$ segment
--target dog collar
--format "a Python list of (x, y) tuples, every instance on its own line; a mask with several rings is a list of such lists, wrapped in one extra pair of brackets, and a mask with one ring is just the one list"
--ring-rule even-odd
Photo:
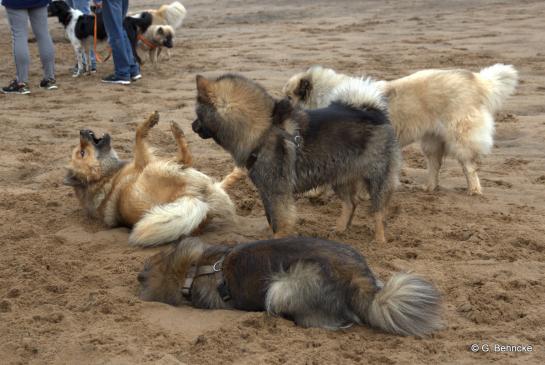
[(222, 269), (223, 269), (223, 262), (227, 254), (225, 254), (217, 261), (212, 265), (193, 266), (189, 269), (184, 280), (183, 286), (181, 291), (183, 296), (188, 300), (191, 301), (191, 294), (193, 283), (195, 278), (206, 275), (216, 275), (218, 284), (217, 289), (223, 301), (227, 301), (231, 299), (227, 284), (225, 281)]

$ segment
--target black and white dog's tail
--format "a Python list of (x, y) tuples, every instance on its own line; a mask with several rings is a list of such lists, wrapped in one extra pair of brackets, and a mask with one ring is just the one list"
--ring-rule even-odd
[(152, 17), (151, 13), (147, 12), (143, 12), (133, 16), (127, 16), (124, 21), (124, 27), (131, 44), (132, 51), (135, 58), (140, 65), (142, 63), (141, 59), (138, 54), (136, 49), (138, 41), (138, 35), (145, 33), (152, 23)]

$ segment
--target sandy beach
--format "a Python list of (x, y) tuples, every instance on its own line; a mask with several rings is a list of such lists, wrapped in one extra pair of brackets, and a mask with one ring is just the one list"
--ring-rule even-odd
[[(74, 64), (73, 50), (56, 18), (48, 21), (55, 44), (58, 91), (39, 90), (41, 74), (36, 42), (31, 40), (31, 95), (0, 95), (0, 363), (7, 364), (407, 364), (545, 364), (545, 63), (543, 1), (395, 0), (373, 1), (284, 1), (183, 1), (189, 15), (177, 36), (170, 61), (164, 57), (156, 69), (147, 62), (142, 69), (143, 79), (129, 86), (101, 84), (100, 79), (113, 71), (112, 62), (99, 64), (98, 74), (74, 79), (69, 70)], [(70, 188), (62, 185), (65, 169), (82, 127), (112, 134), (113, 145), (123, 159), (131, 156), (135, 125), (156, 109), (162, 118), (149, 139), (161, 156), (172, 156), (177, 149), (169, 130), (169, 121), (178, 121), (186, 133), (197, 168), (219, 180), (233, 168), (232, 158), (211, 140), (201, 140), (189, 127), (194, 117), (196, 73), (214, 77), (226, 72), (241, 73), (263, 84), (274, 96), (281, 97), (281, 88), (290, 76), (318, 63), (352, 75), (367, 75), (380, 79), (394, 79), (424, 68), (465, 68), (475, 71), (498, 62), (514, 65), (520, 72), (520, 86), (496, 118), (495, 147), (482, 161), (480, 173), (484, 196), (467, 196), (462, 170), (456, 161), (447, 157), (440, 176), (440, 190), (429, 194), (421, 189), (426, 179), (425, 161), (417, 144), (405, 148), (401, 188), (395, 193), (389, 213), (385, 244), (375, 244), (367, 201), (358, 207), (352, 228), (340, 235), (333, 230), (341, 202), (333, 196), (298, 200), (298, 233), (350, 243), (365, 255), (374, 272), (383, 280), (400, 271), (414, 271), (432, 280), (443, 295), (445, 329), (428, 338), (398, 337), (360, 326), (338, 331), (299, 328), (289, 321), (259, 313), (232, 311), (208, 311), (139, 301), (136, 277), (146, 258), (165, 247), (142, 250), (128, 246), (128, 228), (109, 229), (84, 214)], [(266, 238), (270, 235), (260, 198), (248, 179), (231, 191), (240, 219), (235, 227), (210, 226), (201, 238), (208, 243), (234, 243)], [(0, 84), (6, 86), (15, 74), (8, 21), (3, 8), (0, 12)], [(534, 346), (532, 352), (521, 353), (493, 351), (494, 344)], [(158, 7), (159, 1), (131, 0), (131, 12)], [(471, 344), (491, 345), (492, 352), (470, 352)]]

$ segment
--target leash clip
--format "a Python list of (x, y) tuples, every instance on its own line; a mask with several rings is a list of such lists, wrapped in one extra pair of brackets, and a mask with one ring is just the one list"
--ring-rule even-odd
[(294, 139), (294, 145), (295, 143), (296, 147), (300, 147), (302, 139), (302, 137), (298, 134), (294, 136), (293, 141)]

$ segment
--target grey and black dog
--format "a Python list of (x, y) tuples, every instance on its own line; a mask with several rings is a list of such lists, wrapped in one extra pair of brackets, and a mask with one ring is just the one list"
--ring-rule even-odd
[(370, 194), (372, 212), (375, 218), (375, 240), (384, 243), (384, 221), (387, 205), (398, 180), (400, 157), (394, 131), (388, 120), (385, 102), (379, 88), (372, 80), (358, 80), (344, 85), (333, 93), (328, 108), (306, 111), (293, 107), (288, 99), (276, 100), (258, 84), (241, 76), (228, 74), (212, 80), (197, 75), (198, 98), (196, 110), (197, 118), (191, 127), (202, 138), (212, 138), (233, 156), (236, 166), (247, 168), (251, 179), (260, 193), (270, 225), (276, 238), (292, 234), (295, 221), (295, 208), (293, 194), (307, 191), (320, 185), (331, 184), (342, 202), (342, 213), (337, 222), (337, 231), (344, 231), (351, 223), (358, 200), (358, 192), (365, 186)]
[(356, 324), (366, 324), (393, 334), (423, 336), (442, 328), (440, 294), (431, 283), (417, 275), (404, 273), (395, 274), (384, 285), (377, 280), (367, 265), (364, 257), (349, 245), (315, 238), (297, 237), (251, 242), (233, 246), (221, 245), (207, 245), (196, 238), (189, 238), (182, 241), (174, 248), (151, 257), (138, 277), (141, 287), (140, 298), (144, 300), (159, 301), (173, 305), (190, 304), (196, 307), (208, 309), (232, 308), (250, 311), (264, 311), (293, 320), (300, 326), (336, 329)]

